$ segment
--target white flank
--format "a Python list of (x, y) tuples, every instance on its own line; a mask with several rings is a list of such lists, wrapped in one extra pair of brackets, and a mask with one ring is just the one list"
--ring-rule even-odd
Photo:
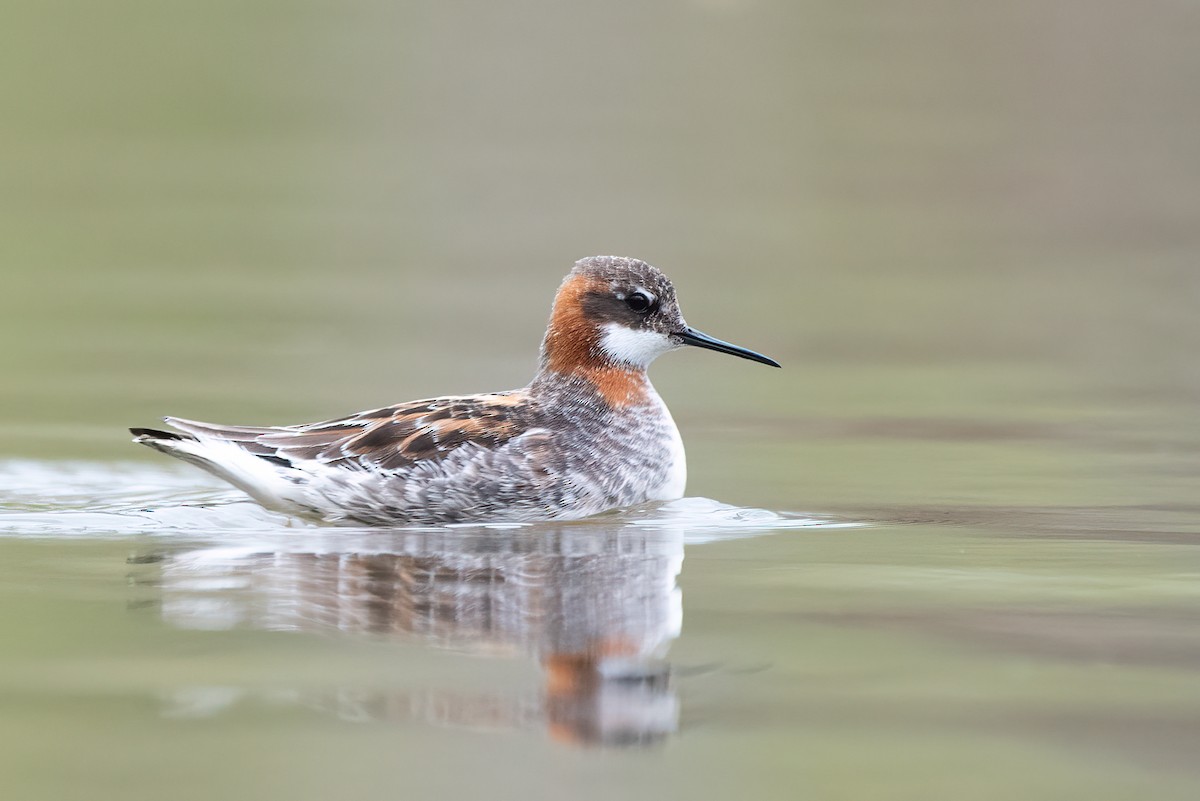
[(646, 367), (658, 356), (682, 346), (678, 343), (674, 342), (667, 335), (652, 331), (631, 329), (614, 322), (604, 324), (601, 347), (614, 360), (642, 368)]

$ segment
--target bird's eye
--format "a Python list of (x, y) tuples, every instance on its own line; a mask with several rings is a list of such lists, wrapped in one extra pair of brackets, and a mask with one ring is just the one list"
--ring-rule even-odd
[(642, 292), (633, 292), (626, 297), (625, 301), (629, 308), (635, 312), (641, 314), (650, 311), (654, 304), (651, 298)]

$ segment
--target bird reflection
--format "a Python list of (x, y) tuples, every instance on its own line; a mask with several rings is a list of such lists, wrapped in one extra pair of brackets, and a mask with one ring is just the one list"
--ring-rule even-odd
[(162, 616), (180, 628), (330, 631), (384, 635), (488, 655), (529, 654), (540, 664), (542, 681), (536, 698), (437, 691), (399, 693), (338, 689), (316, 704), (344, 717), (361, 719), (418, 718), (441, 725), (504, 729), (543, 726), (556, 739), (584, 745), (640, 745), (658, 741), (677, 730), (679, 710), (665, 651), (680, 632), (682, 609), (677, 580), (683, 561), (682, 532), (593, 523), (505, 531), (469, 529), (363, 534), (348, 547), (334, 539), (294, 549), (218, 548), (162, 554), (159, 562)]

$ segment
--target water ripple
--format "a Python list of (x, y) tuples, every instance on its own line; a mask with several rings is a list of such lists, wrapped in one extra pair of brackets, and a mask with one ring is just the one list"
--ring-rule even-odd
[[(315, 539), (365, 537), (378, 539), (383, 530), (377, 528), (328, 526), (265, 510), (220, 482), (194, 470), (130, 463), (72, 462), (0, 460), (0, 536), (54, 537), (194, 534), (239, 539), (249, 535), (283, 535), (288, 540), (305, 539), (304, 547), (312, 547)], [(691, 497), (665, 503), (649, 504), (567, 524), (581, 531), (621, 528), (683, 532), (687, 544), (760, 535), (790, 529), (853, 527), (858, 523), (830, 518), (733, 506), (702, 497)], [(494, 523), (387, 529), (393, 531), (436, 531), (474, 535), (501, 530), (538, 530), (543, 524)]]

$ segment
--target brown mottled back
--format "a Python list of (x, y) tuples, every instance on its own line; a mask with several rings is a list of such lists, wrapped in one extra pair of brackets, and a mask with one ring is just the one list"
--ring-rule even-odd
[(529, 418), (529, 396), (526, 390), (475, 396), (456, 396), (415, 401), (360, 413), (343, 419), (290, 427), (247, 427), (223, 426), (179, 420), (172, 421), (181, 429), (196, 435), (217, 436), (236, 443), (255, 455), (288, 462), (315, 461), (328, 466), (380, 470), (398, 470), (423, 461), (438, 461), (461, 446), (472, 444), (485, 448), (493, 448), (522, 433)]

